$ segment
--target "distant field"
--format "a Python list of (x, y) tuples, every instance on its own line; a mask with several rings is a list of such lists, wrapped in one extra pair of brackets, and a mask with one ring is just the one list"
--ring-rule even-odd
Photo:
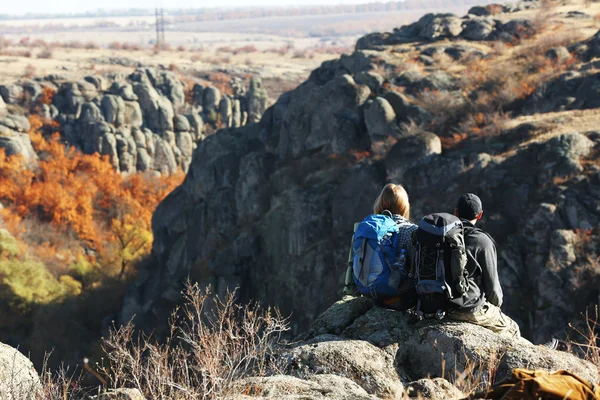
[[(311, 47), (320, 40), (341, 40), (346, 44), (355, 40), (357, 36), (376, 31), (385, 31), (412, 22), (431, 10), (423, 9), (419, 10), (346, 14), (311, 15), (287, 17), (278, 17), (179, 23), (171, 23), (167, 17), (167, 40), (172, 45), (199, 45), (206, 43), (222, 41), (218, 36), (202, 35), (202, 33), (223, 33), (240, 35), (235, 42), (269, 42), (295, 39), (314, 39), (305, 43), (296, 42), (297, 47)], [(85, 41), (92, 40), (101, 45), (105, 45), (115, 40), (143, 45), (151, 44), (154, 39), (154, 21), (152, 17), (115, 17), (111, 18), (95, 18), (26, 20), (0, 21), (0, 30), (6, 38), (17, 40), (24, 36), (47, 41)], [(435, 9), (435, 12), (452, 12), (463, 15), (468, 9), (468, 5)], [(247, 35), (269, 35), (254, 37)], [(481, 3), (488, 3), (488, 0), (482, 0)]]

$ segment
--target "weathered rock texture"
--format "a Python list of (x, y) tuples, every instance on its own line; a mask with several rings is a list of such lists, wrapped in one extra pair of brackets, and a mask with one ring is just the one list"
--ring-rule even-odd
[[(538, 135), (540, 127), (528, 123), (502, 133), (502, 139), (492, 137), (442, 152), (440, 139), (433, 133), (405, 128), (414, 120), (426, 125), (433, 117), (418, 105), (415, 97), (426, 91), (437, 91), (452, 99), (459, 88), (456, 77), (440, 70), (427, 75), (412, 71), (401, 72), (393, 81), (405, 94), (390, 90), (375, 70), (386, 60), (386, 52), (360, 51), (324, 63), (298, 88), (281, 96), (277, 103), (266, 111), (259, 123), (222, 131), (197, 144), (186, 181), (159, 206), (153, 218), (154, 241), (153, 262), (142, 272), (127, 296), (122, 315), (123, 321), (136, 315), (140, 324), (153, 328), (180, 299), (181, 284), (189, 277), (222, 293), (228, 288), (240, 286), (240, 300), (253, 299), (280, 307), (284, 314), (291, 315), (296, 331), (308, 327), (315, 317), (339, 297), (353, 224), (367, 215), (380, 188), (389, 180), (404, 184), (411, 196), (414, 220), (432, 211), (453, 211), (457, 197), (464, 191), (475, 191), (482, 197), (486, 212), (482, 226), (498, 241), (500, 277), (508, 300), (503, 308), (536, 343), (564, 333), (565, 327), (597, 297), (600, 278), (586, 260), (591, 253), (577, 253), (574, 249), (583, 247), (581, 232), (593, 232), (600, 222), (598, 175), (591, 163), (598, 151), (598, 136), (586, 131)], [(579, 83), (565, 86), (585, 91), (580, 108), (592, 107), (594, 86)], [(218, 107), (219, 101), (204, 90), (201, 97), (207, 107)], [(520, 112), (526, 112), (531, 99), (520, 103)], [(576, 183), (561, 186), (555, 183), (566, 178)], [(544, 101), (555, 104), (552, 95)]]
[(0, 399), (15, 399), (32, 400), (36, 399), (41, 386), (39, 377), (30, 360), (17, 350), (0, 342)]
[(238, 382), (234, 391), (261, 398), (292, 396), (315, 396), (309, 398), (322, 399), (372, 398), (379, 399), (395, 398), (454, 399), (465, 397), (451, 382), (460, 385), (462, 373), (468, 373), (470, 379), (479, 380), (481, 385), (506, 378), (514, 368), (542, 369), (551, 371), (566, 369), (594, 383), (599, 380), (598, 367), (569, 354), (534, 345), (524, 340), (515, 341), (504, 338), (484, 328), (471, 324), (446, 321), (418, 321), (413, 316), (397, 311), (368, 306), (369, 299), (357, 298), (338, 302), (316, 319), (314, 327), (303, 337), (303, 341), (279, 352), (274, 358), (284, 372), (264, 378), (250, 378)]
[[(191, 160), (192, 151), (205, 136), (209, 123), (217, 127), (240, 127), (248, 121), (256, 122), (271, 102), (259, 78), (252, 79), (248, 94), (237, 81), (238, 94), (228, 95), (213, 87), (196, 84), (193, 89), (191, 105), (186, 103), (184, 86), (174, 73), (150, 68), (140, 68), (127, 77), (115, 75), (110, 79), (100, 76), (89, 76), (78, 82), (63, 81), (50, 79), (40, 83), (31, 81), (15, 84), (0, 86), (0, 147), (5, 148), (8, 154), (22, 154), (30, 164), (34, 164), (37, 157), (26, 134), (29, 124), (26, 117), (7, 113), (7, 104), (20, 105), (40, 114), (43, 118), (56, 120), (66, 143), (75, 147), (87, 154), (99, 153), (108, 157), (115, 168), (124, 173), (153, 170), (169, 175), (180, 169), (187, 171)], [(42, 102), (43, 87), (56, 92), (50, 105)]]

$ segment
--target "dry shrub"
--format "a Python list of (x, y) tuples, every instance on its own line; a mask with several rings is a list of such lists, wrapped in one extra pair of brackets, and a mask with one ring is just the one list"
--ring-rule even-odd
[(254, 53), (258, 52), (258, 50), (254, 44), (250, 44), (252, 45), (248, 45), (237, 48), (233, 50), (233, 55), (246, 54)]
[(42, 59), (49, 59), (53, 58), (53, 54), (51, 50), (47, 48), (44, 49), (38, 53), (37, 58)]
[(265, 53), (272, 53), (277, 54), (280, 56), (284, 56), (292, 50), (293, 50), (293, 45), (287, 45), (277, 48), (270, 48), (263, 51)]
[(208, 80), (210, 85), (220, 90), (224, 94), (233, 95), (233, 89), (231, 85), (232, 77), (222, 72), (212, 72), (208, 74)]
[(317, 46), (311, 49), (312, 52), (319, 54), (326, 54), (337, 55), (348, 54), (353, 52), (354, 48), (349, 46), (329, 45), (320, 45), (322, 46)]
[(236, 305), (236, 292), (228, 292), (225, 297), (211, 296), (210, 289), (202, 290), (197, 284), (193, 285), (188, 282), (184, 291), (185, 307), (172, 315), (170, 335), (165, 342), (159, 343), (150, 336), (136, 335), (132, 324), (113, 330), (104, 344), (108, 365), (101, 367), (101, 371), (108, 377), (112, 387), (128, 387), (137, 388), (148, 398), (209, 399), (219, 398), (231, 391), (235, 381), (250, 376), (264, 376), (278, 367), (269, 361), (281, 338), (281, 334), (288, 330), (288, 323), (276, 310), (264, 309), (255, 304), (244, 306)]
[(503, 353), (496, 349), (489, 350), (489, 358), (483, 358), (476, 355), (469, 357), (465, 352), (464, 356), (465, 360), (465, 365), (463, 371), (448, 371), (443, 374), (451, 382), (463, 393), (471, 393), (485, 390), (492, 386), (496, 383), (496, 378), (499, 367), (504, 357)]
[[(569, 325), (572, 329), (576, 337), (575, 339), (569, 340), (568, 344), (572, 352), (576, 355), (581, 357), (599, 367), (600, 367), (600, 314), (598, 304), (592, 312), (586, 311), (583, 323), (578, 326), (571, 324)], [(600, 264), (596, 259), (596, 266), (599, 271), (600, 269)]]
[(31, 64), (29, 64), (25, 67), (24, 72), (24, 77), (29, 78), (33, 78), (31, 77), (35, 76), (37, 70), (35, 66)]
[(434, 118), (429, 128), (437, 132), (447, 132), (449, 128), (455, 126), (466, 113), (468, 105), (460, 95), (452, 92), (432, 90), (427, 89), (417, 95), (417, 100), (418, 104), (430, 113)]
[(13, 44), (12, 40), (4, 38), (5, 37), (0, 36), (0, 49), (2, 49), (6, 47), (12, 46)]
[(56, 91), (57, 90), (52, 87), (48, 86), (44, 86), (42, 89), (42, 93), (40, 96), (38, 101), (42, 104), (46, 104), (48, 105), (52, 104), (55, 94), (56, 96)]
[(3, 49), (1, 50), (0, 51), (0, 55), (4, 56), (17, 57), (31, 58), (33, 53), (29, 50), (9, 49)]
[(71, 370), (67, 367), (62, 366), (57, 371), (53, 371), (48, 367), (50, 355), (49, 353), (45, 356), (40, 377), (42, 385), (36, 398), (41, 400), (68, 399), (85, 399), (94, 394), (84, 389), (81, 374)]
[(222, 46), (218, 48), (217, 47), (216, 51), (222, 53), (233, 53), (234, 50), (233, 49), (231, 46)]
[(297, 50), (293, 52), (292, 58), (299, 59), (305, 59), (309, 58), (309, 52), (305, 49), (303, 50)]

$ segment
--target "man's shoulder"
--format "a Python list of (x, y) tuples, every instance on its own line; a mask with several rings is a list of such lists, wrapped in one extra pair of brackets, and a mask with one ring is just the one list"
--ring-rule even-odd
[(465, 227), (467, 235), (466, 234), (465, 240), (467, 244), (471, 244), (483, 249), (493, 246), (495, 247), (495, 242), (489, 234), (483, 230), (477, 227)]

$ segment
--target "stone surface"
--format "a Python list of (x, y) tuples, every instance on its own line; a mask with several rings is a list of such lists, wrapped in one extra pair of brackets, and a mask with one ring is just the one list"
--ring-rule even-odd
[(111, 390), (98, 396), (94, 397), (95, 399), (100, 400), (145, 400), (145, 396), (137, 389), (114, 389), (116, 390)]
[(0, 398), (5, 399), (14, 399), (33, 400), (37, 398), (38, 393), (41, 388), (41, 383), (39, 377), (30, 360), (17, 350), (0, 342)]
[(318, 400), (326, 399), (337, 400), (371, 400), (374, 396), (369, 396), (365, 390), (349, 379), (334, 375), (322, 374), (310, 376), (306, 379), (302, 379), (290, 376), (280, 375), (262, 378), (251, 378), (245, 379), (236, 383), (234, 391), (239, 392), (228, 396), (224, 398), (230, 400), (245, 399), (260, 399), (265, 398), (291, 400), (297, 399)]
[(442, 378), (436, 378), (432, 379), (423, 379), (410, 383), (406, 388), (406, 396), (409, 398), (440, 400), (450, 400), (463, 398), (464, 394), (449, 382)]
[(367, 393), (382, 398), (399, 398), (403, 396), (404, 388), (394, 365), (394, 358), (389, 354), (380, 350), (368, 342), (362, 341), (343, 340), (335, 337), (316, 337), (314, 342), (296, 347), (284, 356), (289, 358), (288, 373), (303, 376), (315, 374), (331, 374), (341, 376), (351, 380), (364, 389)]

